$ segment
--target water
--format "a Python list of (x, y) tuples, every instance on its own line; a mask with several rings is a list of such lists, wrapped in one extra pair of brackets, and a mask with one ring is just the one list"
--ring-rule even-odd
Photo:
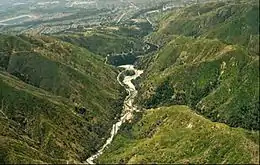
[(127, 121), (131, 120), (133, 116), (133, 112), (136, 111), (137, 111), (137, 107), (133, 105), (134, 99), (137, 95), (137, 91), (132, 81), (133, 80), (140, 76), (143, 72), (142, 70), (138, 70), (134, 68), (134, 65), (121, 65), (120, 68), (124, 68), (126, 70), (131, 70), (135, 72), (135, 74), (131, 76), (125, 76), (122, 82), (119, 79), (119, 78), (122, 74), (125, 71), (120, 72), (117, 78), (117, 80), (120, 84), (120, 85), (125, 87), (126, 91), (128, 92), (128, 96), (125, 98), (124, 103), (123, 109), (120, 120), (117, 123), (113, 124), (110, 136), (106, 141), (106, 143), (102, 146), (100, 150), (97, 151), (97, 153), (88, 158), (86, 161), (89, 164), (94, 164), (94, 160), (98, 158), (103, 152), (106, 147), (112, 142), (114, 137), (117, 133), (120, 128), (121, 125)]

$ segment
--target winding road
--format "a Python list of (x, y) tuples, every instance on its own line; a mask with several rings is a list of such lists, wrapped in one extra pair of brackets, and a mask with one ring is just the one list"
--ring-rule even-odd
[[(134, 99), (137, 95), (137, 91), (133, 83), (132, 84), (132, 80), (134, 80), (142, 74), (143, 72), (142, 70), (138, 70), (134, 68), (134, 65), (121, 65), (120, 68), (124, 68), (125, 70), (119, 73), (117, 77), (117, 81), (118, 81), (120, 85), (124, 87), (128, 93), (128, 96), (125, 98), (124, 103), (123, 109), (120, 120), (117, 123), (113, 124), (110, 136), (106, 141), (106, 142), (97, 153), (88, 158), (86, 161), (89, 164), (94, 164), (94, 160), (98, 158), (103, 152), (106, 147), (111, 143), (114, 137), (118, 132), (118, 129), (119, 131), (121, 125), (127, 121), (131, 120), (133, 116), (133, 112), (138, 110), (137, 109), (137, 108), (134, 104), (133, 106)], [(130, 70), (135, 72), (135, 74), (131, 76), (125, 76), (122, 82), (120, 80), (121, 75), (127, 70)]]

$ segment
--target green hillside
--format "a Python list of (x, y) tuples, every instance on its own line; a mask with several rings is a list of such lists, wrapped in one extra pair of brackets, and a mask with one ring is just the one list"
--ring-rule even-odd
[(12, 163), (16, 163), (37, 162), (42, 161), (46, 163), (64, 162), (64, 160), (83, 161), (92, 153), (96, 151), (104, 141), (109, 132), (115, 117), (120, 114), (124, 92), (119, 92), (123, 90), (116, 80), (117, 72), (114, 68), (104, 65), (103, 60), (94, 55), (85, 49), (74, 46), (49, 37), (39, 36), (9, 36), (1, 34), (0, 39), (0, 85), (1, 115), (3, 114), (0, 120), (4, 127), (1, 127), (1, 135), (0, 158), (1, 162)]
[(63, 40), (78, 46), (87, 48), (87, 49), (96, 54), (100, 55), (104, 57), (108, 54), (119, 54), (124, 52), (127, 53), (131, 51), (131, 50), (136, 51), (142, 51), (142, 49), (144, 45), (142, 41), (136, 38), (128, 36), (120, 35), (116, 34), (116, 32), (109, 32), (109, 30), (105, 31), (100, 31), (96, 30), (96, 31), (87, 32), (83, 34), (82, 33), (78, 34), (62, 34), (57, 36), (57, 38), (59, 38)]
[(239, 129), (231, 128), (224, 124), (211, 122), (211, 121), (197, 115), (185, 106), (173, 106), (171, 107), (163, 107), (156, 109), (147, 110), (142, 117), (139, 116), (138, 122), (134, 122), (134, 124), (130, 124), (121, 129), (120, 134), (115, 139), (111, 146), (107, 150), (98, 160), (98, 163), (144, 164), (149, 163), (154, 163), (199, 164), (209, 163), (210, 164), (218, 164), (222, 163), (227, 164), (238, 164), (259, 163), (259, 152), (258, 133), (246, 131)]
[(193, 163), (197, 164), (208, 163), (240, 164), (259, 163), (259, 6), (258, 1), (240, 1), (215, 2), (194, 5), (176, 10), (163, 16), (158, 30), (147, 37), (150, 42), (160, 45), (161, 49), (152, 55), (143, 57), (137, 63), (138, 67), (144, 69), (144, 73), (137, 83), (139, 91), (136, 103), (145, 109), (144, 114), (135, 114), (136, 119), (124, 127), (111, 145), (98, 160), (99, 163), (127, 163), (131, 164), (142, 163), (175, 163), (180, 164)]
[[(159, 24), (154, 26), (157, 30), (151, 33), (152, 27), (145, 19), (150, 15), (143, 12), (142, 6), (140, 10), (128, 7), (124, 17), (117, 26), (101, 23), (99, 27), (88, 28), (81, 26), (65, 33), (57, 33), (53, 36), (33, 36), (28, 34), (12, 35), (0, 34), (0, 164), (78, 164), (83, 162), (101, 148), (109, 136), (112, 128), (112, 124), (119, 120), (123, 106), (129, 118), (129, 110), (135, 110), (135, 105), (140, 111), (134, 113), (134, 118), (122, 125), (119, 131), (100, 157), (93, 162), (101, 164), (113, 163), (124, 164), (148, 164), (152, 163), (203, 164), (259, 164), (259, 4), (258, 0), (228, 0), (196, 4), (156, 13), (151, 18), (154, 25), (160, 19)], [(138, 91), (137, 96), (133, 87), (126, 88), (130, 93), (129, 100), (123, 103), (127, 93), (117, 81), (119, 70), (114, 66), (135, 63), (135, 67), (144, 71), (133, 83)], [(135, 71), (129, 70), (122, 73), (119, 79), (133, 75)], [(141, 18), (124, 21), (133, 11)], [(135, 2), (125, 2), (126, 6), (133, 6)], [(133, 107), (131, 98), (136, 99)], [(117, 126), (121, 121), (112, 129), (116, 132)], [(121, 9), (116, 7), (113, 12)]]
[(180, 35), (198, 37), (217, 38), (226, 43), (231, 44), (238, 44), (243, 46), (252, 53), (257, 54), (259, 53), (259, 1), (255, 0), (236, 0), (232, 1), (220, 2), (216, 2), (201, 4), (193, 5), (189, 7), (180, 9), (168, 14), (163, 17), (161, 22), (159, 28), (158, 32), (154, 33), (150, 36), (152, 41), (158, 44), (162, 45), (166, 42), (172, 39), (173, 35)]
[[(150, 35), (150, 39), (154, 42), (160, 43), (164, 46), (155, 55), (143, 59), (138, 65), (145, 70), (144, 76), (141, 82), (138, 103), (146, 108), (157, 107), (164, 105), (186, 104), (196, 111), (214, 121), (224, 122), (234, 127), (259, 130), (259, 54), (258, 50), (259, 44), (258, 40), (259, 33), (258, 29), (259, 25), (259, 19), (257, 13), (259, 9), (259, 4), (255, 1), (230, 1), (228, 2), (218, 2), (195, 5), (179, 10), (165, 16), (161, 23), (158, 31)], [(239, 21), (239, 26), (231, 23)], [(252, 39), (248, 41), (248, 37)]]
[(189, 106), (198, 112), (208, 117), (214, 121), (218, 121), (223, 122), (235, 127), (241, 127), (249, 129), (259, 129), (258, 117), (259, 109), (259, 60), (258, 56), (253, 56), (249, 54), (239, 46), (231, 45), (227, 45), (217, 40), (199, 39), (188, 38), (180, 36), (162, 48), (154, 58), (154, 60), (148, 68), (141, 84), (138, 102), (148, 108), (164, 105), (184, 104)]

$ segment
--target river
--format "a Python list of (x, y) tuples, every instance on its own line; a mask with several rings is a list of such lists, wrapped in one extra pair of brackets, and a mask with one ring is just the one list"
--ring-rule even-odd
[[(103, 152), (106, 147), (112, 142), (114, 137), (118, 132), (118, 129), (119, 131), (121, 125), (127, 121), (131, 120), (133, 116), (133, 112), (137, 111), (137, 107), (133, 104), (134, 100), (137, 95), (137, 91), (133, 83), (132, 84), (132, 80), (134, 80), (142, 74), (143, 72), (142, 70), (138, 70), (134, 68), (134, 65), (121, 65), (120, 68), (124, 68), (125, 70), (119, 73), (117, 77), (117, 80), (121, 86), (123, 86), (128, 93), (128, 95), (125, 99), (124, 101), (123, 110), (121, 114), (121, 116), (118, 122), (114, 124), (113, 124), (110, 136), (106, 141), (106, 143), (102, 146), (100, 150), (96, 151), (98, 152), (96, 153), (87, 159), (86, 162), (89, 164), (94, 164), (94, 160), (98, 158)], [(122, 82), (120, 80), (120, 76), (127, 70), (131, 70), (135, 72), (135, 74), (131, 76), (125, 76)]]

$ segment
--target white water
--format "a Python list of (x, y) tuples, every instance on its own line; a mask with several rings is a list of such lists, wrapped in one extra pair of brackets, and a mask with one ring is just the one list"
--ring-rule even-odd
[(98, 158), (103, 152), (106, 147), (111, 143), (114, 137), (117, 133), (120, 128), (121, 125), (125, 122), (132, 119), (133, 115), (133, 112), (138, 110), (137, 109), (136, 106), (133, 105), (134, 99), (136, 97), (137, 93), (137, 91), (134, 85), (131, 81), (135, 79), (140, 76), (143, 72), (144, 71), (135, 69), (133, 65), (123, 65), (118, 67), (123, 68), (126, 70), (132, 70), (136, 73), (134, 75), (130, 76), (125, 76), (122, 83), (119, 79), (121, 75), (124, 71), (120, 72), (117, 78), (117, 80), (120, 84), (120, 85), (125, 87), (126, 91), (128, 92), (128, 96), (125, 98), (124, 103), (123, 109), (120, 120), (112, 126), (112, 129), (109, 137), (106, 142), (97, 153), (88, 158), (86, 161), (89, 164), (94, 164), (94, 160)]

